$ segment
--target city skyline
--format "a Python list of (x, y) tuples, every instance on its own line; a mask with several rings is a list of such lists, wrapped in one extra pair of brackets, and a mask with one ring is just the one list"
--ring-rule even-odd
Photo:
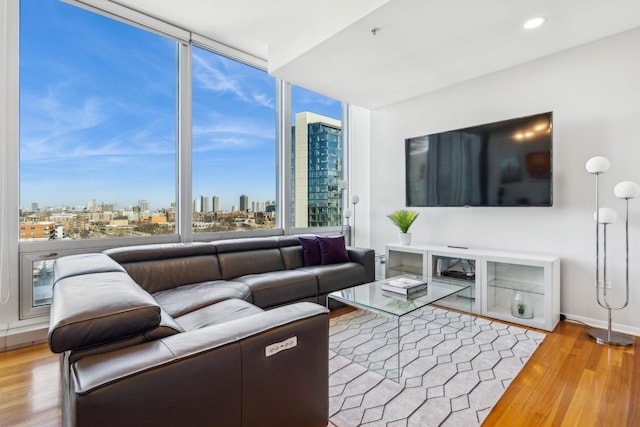
[[(72, 206), (73, 205), (62, 204), (54, 206), (43, 205), (36, 201), (20, 207), (21, 211), (25, 212), (67, 210), (73, 211), (92, 210), (98, 207), (113, 207), (113, 211), (120, 211), (140, 207), (141, 212), (155, 212), (174, 208), (175, 206), (169, 205), (154, 209), (151, 209), (146, 199), (139, 199), (134, 203), (130, 203), (125, 205), (121, 205), (116, 202), (99, 201), (95, 199), (90, 199), (85, 204)], [(228, 204), (227, 207), (219, 207), (223, 205), (218, 204), (217, 211), (211, 203), (216, 196), (219, 204), (219, 196), (213, 195), (209, 196), (201, 195), (194, 198), (192, 202), (195, 206), (197, 201), (203, 197), (208, 198), (208, 210), (205, 212), (232, 212), (234, 206), (240, 207), (241, 196), (246, 196), (244, 193), (237, 197), (237, 200)], [(270, 204), (275, 204), (275, 199), (259, 200), (255, 200), (247, 196), (248, 200), (248, 205), (260, 204), (267, 206)], [(202, 212), (204, 211), (194, 209), (194, 212)]]
[[(174, 41), (55, 0), (21, 1), (20, 90), (20, 207), (26, 210), (35, 202), (41, 207), (84, 206), (93, 198), (99, 203), (133, 206), (141, 199), (147, 200), (151, 211), (169, 207), (176, 202), (176, 45)], [(239, 203), (238, 194), (246, 194), (250, 201), (275, 200), (276, 163), (275, 148), (275, 80), (266, 73), (194, 46), (193, 57), (192, 197), (202, 194), (220, 197), (220, 210)], [(341, 102), (292, 85), (292, 111), (310, 111), (341, 119)]]

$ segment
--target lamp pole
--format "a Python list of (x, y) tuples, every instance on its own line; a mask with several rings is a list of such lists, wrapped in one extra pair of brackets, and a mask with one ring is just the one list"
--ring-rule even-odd
[(355, 212), (357, 211), (355, 209), (360, 200), (359, 196), (357, 194), (353, 194), (351, 198), (351, 202), (353, 206), (353, 215), (354, 219), (353, 234), (353, 242), (352, 246), (355, 246), (355, 240), (356, 234), (355, 230), (356, 218)]

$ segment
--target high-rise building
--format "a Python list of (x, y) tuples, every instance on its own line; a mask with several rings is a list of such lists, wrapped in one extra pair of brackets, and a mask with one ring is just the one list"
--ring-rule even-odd
[(209, 212), (209, 197), (207, 196), (202, 196), (200, 197), (201, 201), (201, 208), (200, 212), (205, 213)]
[(240, 197), (240, 211), (246, 211), (249, 209), (249, 205), (248, 196), (243, 194)]
[(273, 201), (267, 201), (265, 204), (265, 212), (270, 213), (275, 212), (276, 210), (276, 205), (275, 201), (271, 200)]
[(34, 212), (38, 211), (38, 204), (39, 203), (35, 202), (31, 204), (31, 211)]
[(218, 212), (219, 210), (219, 197), (214, 195), (213, 197), (212, 195), (212, 211), (214, 212)]
[(339, 183), (342, 178), (343, 154), (343, 148), (341, 121), (309, 112), (300, 112), (295, 115), (295, 125), (293, 129), (293, 149), (294, 153), (293, 170), (294, 181), (293, 185), (294, 209), (293, 218), (295, 227), (338, 226), (342, 225), (342, 193), (339, 188)]
[(253, 201), (252, 204), (252, 210), (254, 213), (261, 212), (265, 212), (265, 203), (262, 201)]
[(139, 207), (141, 212), (149, 212), (149, 205), (147, 201), (148, 200), (141, 199), (139, 200), (138, 201), (138, 207)]

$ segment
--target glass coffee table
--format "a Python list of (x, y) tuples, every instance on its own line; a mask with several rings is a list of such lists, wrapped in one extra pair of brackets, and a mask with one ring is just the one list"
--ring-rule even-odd
[[(362, 344), (338, 354), (396, 381), (400, 380), (403, 365), (401, 357), (404, 344), (403, 339), (402, 326), (407, 316), (412, 317), (421, 316), (422, 309), (444, 299), (458, 296), (461, 301), (468, 301), (469, 310), (458, 317), (459, 321), (456, 327), (460, 329), (467, 327), (471, 329), (473, 318), (471, 314), (473, 300), (462, 296), (468, 293), (469, 285), (434, 281), (427, 283), (427, 289), (407, 296), (382, 289), (383, 284), (391, 280), (403, 278), (425, 281), (422, 277), (405, 275), (377, 281), (356, 286), (333, 292), (328, 295), (327, 304), (329, 298), (376, 315), (382, 315), (389, 319), (384, 325), (378, 322), (378, 331), (373, 331), (373, 339), (378, 339), (379, 343), (364, 342), (364, 336)], [(378, 353), (385, 352), (378, 361), (371, 361), (372, 349)], [(330, 344), (335, 334), (330, 337)], [(384, 350), (379, 349), (384, 346)]]

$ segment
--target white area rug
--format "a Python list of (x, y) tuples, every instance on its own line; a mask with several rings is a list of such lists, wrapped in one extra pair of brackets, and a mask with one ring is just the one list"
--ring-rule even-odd
[(339, 427), (361, 426), (479, 426), (544, 338), (544, 334), (488, 320), (466, 315), (428, 306), (412, 315), (403, 317), (400, 327), (401, 358), (399, 383), (389, 378), (397, 378), (397, 347), (398, 331), (395, 319), (358, 310), (330, 320), (329, 402), (331, 423)]

